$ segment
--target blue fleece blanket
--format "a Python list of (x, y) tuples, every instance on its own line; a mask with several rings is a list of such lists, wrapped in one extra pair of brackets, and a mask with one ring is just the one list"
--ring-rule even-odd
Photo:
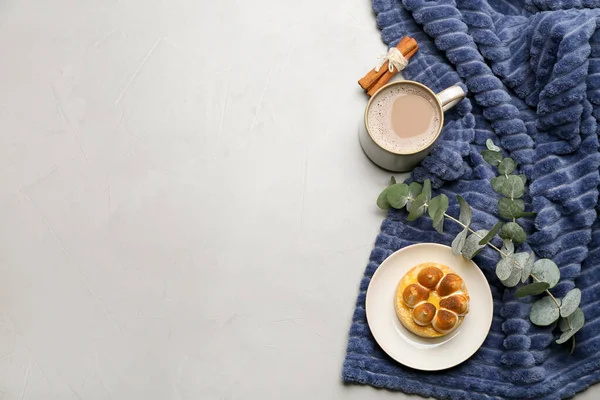
[(532, 325), (528, 318), (532, 298), (514, 299), (514, 289), (507, 289), (495, 278), (494, 267), (499, 257), (492, 251), (483, 251), (475, 260), (488, 278), (494, 298), (494, 317), (491, 330), (481, 349), (465, 363), (445, 371), (429, 373), (409, 369), (391, 360), (376, 344), (367, 325), (364, 306), (366, 290), (372, 275), (383, 260), (393, 252), (410, 244), (422, 242), (450, 243), (458, 228), (448, 225), (449, 232), (443, 235), (436, 234), (426, 216), (408, 224), (404, 212), (391, 211), (383, 223), (362, 281), (350, 332), (347, 354), (343, 369), (343, 381), (364, 384), (444, 399), (556, 399), (569, 397), (600, 380), (600, 223), (597, 216), (599, 175), (598, 131), (597, 120), (600, 114), (600, 0), (372, 0), (384, 43), (394, 47), (403, 35), (415, 37), (421, 47), (405, 71), (405, 77), (424, 83), (437, 91), (461, 81), (470, 96), (449, 113), (439, 144), (413, 173), (413, 180), (431, 179), (435, 188), (454, 199), (456, 194), (465, 197), (474, 210), (475, 229), (491, 228), (498, 219), (495, 193), (491, 190), (489, 179), (495, 174), (479, 155), (487, 138), (491, 138), (519, 163), (530, 184), (526, 200), (537, 215), (526, 227), (530, 234), (530, 245), (539, 257), (550, 257), (560, 266), (562, 282), (552, 291), (560, 297), (577, 285), (583, 293), (581, 306), (588, 322), (578, 334), (575, 354), (569, 355), (569, 346), (555, 344), (554, 326), (543, 328)]

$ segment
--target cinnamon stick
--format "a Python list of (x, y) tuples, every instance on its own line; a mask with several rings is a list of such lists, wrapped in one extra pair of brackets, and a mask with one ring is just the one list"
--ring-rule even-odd
[[(370, 98), (374, 94), (383, 86), (389, 82), (389, 81), (398, 71), (394, 70), (393, 72), (390, 72), (389, 69), (386, 69), (384, 74), (370, 87), (367, 93)], [(403, 55), (408, 60), (415, 54), (418, 49), (418, 46), (414, 47), (409, 53)]]
[[(362, 78), (358, 82), (361, 87), (365, 90), (369, 90), (372, 85), (377, 82), (389, 67), (389, 62), (386, 60), (382, 66), (380, 67), (379, 71), (376, 71), (375, 68), (370, 71)], [(396, 47), (398, 50), (402, 52), (402, 49), (407, 43), (410, 39), (408, 36), (404, 36), (401, 40)]]

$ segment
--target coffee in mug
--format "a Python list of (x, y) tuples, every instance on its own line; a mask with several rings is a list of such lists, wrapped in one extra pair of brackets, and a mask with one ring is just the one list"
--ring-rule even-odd
[(365, 113), (365, 123), (366, 131), (360, 135), (361, 145), (370, 159), (383, 168), (394, 171), (407, 171), (415, 167), (429, 152), (440, 134), (444, 119), (443, 112), (458, 103), (465, 95), (463, 90), (458, 86), (454, 86), (443, 91), (437, 95), (424, 85), (411, 81), (397, 81), (383, 87), (373, 95), (367, 106)]

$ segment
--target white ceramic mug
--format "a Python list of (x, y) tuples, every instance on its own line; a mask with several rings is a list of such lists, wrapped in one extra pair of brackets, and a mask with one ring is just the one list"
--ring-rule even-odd
[[(362, 147), (366, 155), (377, 165), (387, 170), (398, 172), (410, 171), (420, 163), (429, 153), (439, 137), (443, 126), (443, 121), (444, 112), (457, 104), (466, 96), (464, 90), (458, 85), (452, 86), (436, 94), (432, 90), (418, 82), (403, 80), (393, 82), (384, 86), (371, 97), (365, 110), (364, 121), (364, 129), (359, 129), (359, 139)], [(437, 130), (429, 142), (423, 144), (422, 148), (401, 150), (386, 148), (385, 144), (377, 140), (369, 129), (368, 118), (369, 110), (377, 96), (388, 88), (395, 85), (414, 85), (430, 94), (431, 98), (436, 100), (431, 102), (441, 121)]]

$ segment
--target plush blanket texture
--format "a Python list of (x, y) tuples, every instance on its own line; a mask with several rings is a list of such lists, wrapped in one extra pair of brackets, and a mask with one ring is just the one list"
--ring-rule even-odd
[(466, 362), (451, 369), (434, 373), (415, 371), (394, 362), (376, 344), (367, 325), (364, 306), (366, 290), (372, 275), (382, 261), (394, 251), (413, 243), (434, 242), (449, 244), (459, 228), (447, 222), (447, 234), (435, 233), (427, 216), (409, 224), (404, 212), (391, 211), (383, 222), (362, 281), (350, 332), (347, 354), (343, 369), (343, 381), (364, 384), (444, 399), (556, 399), (569, 397), (600, 380), (600, 223), (597, 216), (598, 206), (599, 165), (597, 121), (600, 111), (600, 0), (403, 0), (373, 0), (373, 7), (385, 44), (394, 47), (404, 34), (415, 37), (421, 48), (404, 72), (406, 78), (422, 82), (436, 91), (460, 82), (468, 92), (468, 98), (448, 114), (439, 144), (412, 174), (413, 180), (431, 179), (437, 193), (447, 193), (453, 205), (448, 212), (458, 215), (455, 194), (465, 197), (474, 210), (474, 229), (490, 229), (498, 219), (495, 195), (488, 181), (495, 173), (479, 154), (490, 137), (519, 163), (521, 171), (528, 176), (529, 191), (525, 199), (529, 209), (538, 212), (535, 220), (523, 222), (529, 233), (529, 244), (539, 257), (551, 257), (561, 268), (561, 283), (552, 291), (559, 297), (577, 285), (583, 293), (581, 306), (588, 322), (578, 334), (575, 354), (569, 355), (569, 345), (557, 345), (554, 326), (543, 328), (532, 325), (528, 318), (532, 298), (517, 300), (496, 278), (494, 271), (499, 256), (488, 248), (475, 259), (489, 281), (494, 299), (494, 317), (491, 330), (482, 348)]

